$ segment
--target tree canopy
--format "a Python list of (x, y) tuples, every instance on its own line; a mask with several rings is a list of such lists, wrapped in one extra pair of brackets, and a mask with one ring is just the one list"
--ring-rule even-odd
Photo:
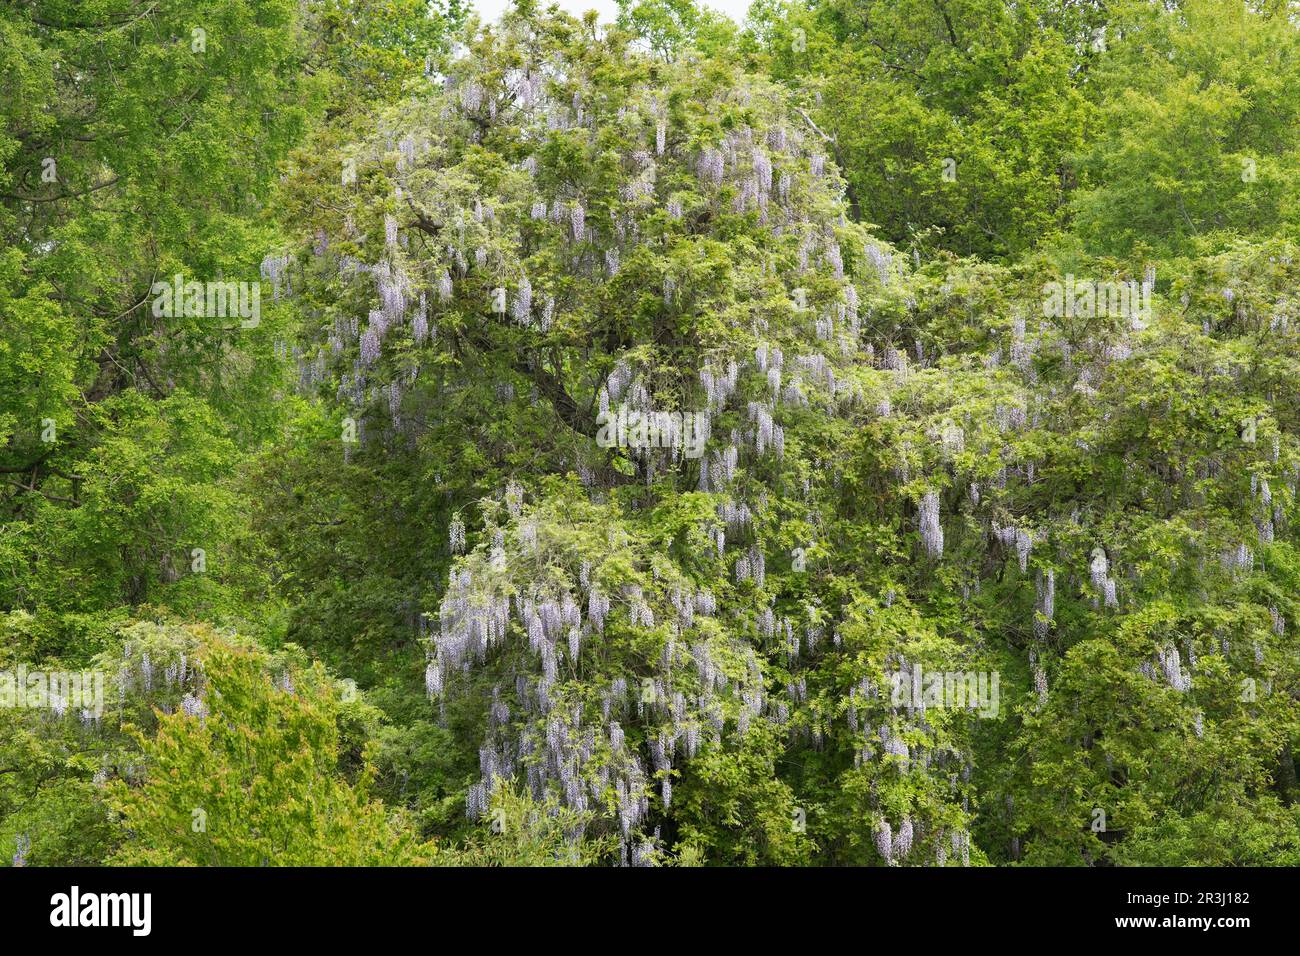
[(759, 0), (741, 26), (686, 0), (623, 0), (614, 25), (523, 0), (490, 24), (455, 3), (373, 0), (48, 3), (0, 9), (0, 671), (100, 675), (99, 706), (49, 685), (38, 704), (0, 707), (0, 835), (21, 865), (1294, 865), (1300, 861), (1297, 553), (1292, 525), (1300, 472), (1296, 22), (1284, 4)]

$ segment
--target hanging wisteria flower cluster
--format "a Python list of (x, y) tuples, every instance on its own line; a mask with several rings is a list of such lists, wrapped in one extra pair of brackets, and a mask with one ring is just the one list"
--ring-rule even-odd
[(939, 500), (936, 492), (930, 491), (924, 495), (918, 507), (918, 522), (924, 548), (929, 556), (936, 559), (942, 556), (944, 545), (944, 535), (939, 519)]
[[(569, 809), (594, 812), (611, 795), (617, 808), (617, 824), (626, 846), (632, 844), (650, 809), (649, 790), (656, 778), (664, 807), (671, 804), (674, 753), (693, 758), (707, 741), (720, 746), (730, 720), (740, 736), (766, 711), (762, 668), (751, 647), (732, 647), (724, 653), (728, 659), (740, 654), (742, 680), (728, 677), (710, 640), (683, 640), (718, 609), (711, 591), (690, 591), (679, 582), (652, 597), (642, 585), (626, 585), (619, 590), (620, 606), (627, 609), (618, 626), (648, 633), (657, 632), (660, 616), (651, 603), (661, 599), (671, 611), (663, 654), (653, 663), (653, 674), (635, 683), (620, 677), (608, 684), (596, 716), (572, 699), (565, 675), (584, 666), (583, 647), (611, 627), (612, 593), (599, 585), (597, 569), (586, 558), (578, 564), (577, 591), (517, 583), (488, 567), (481, 547), (452, 572), (450, 585), (444, 597), (426, 675), (426, 688), (431, 698), (446, 698), (452, 676), (516, 645), (511, 635), (520, 635), (537, 671), (517, 671), (513, 697), (519, 705), (516, 737), (510, 733), (511, 712), (495, 689), (488, 730), (481, 757), (483, 777), (468, 793), (466, 811), (473, 819), (485, 813), (495, 782), (523, 772), (531, 789), (539, 798), (554, 788)], [(493, 549), (504, 549), (513, 539), (520, 553), (504, 563), (523, 570), (546, 557), (537, 521), (519, 502), (517, 490), (505, 497), (515, 534), (509, 539), (498, 529)], [(634, 751), (624, 728), (629, 719), (650, 727), (645, 754)], [(606, 730), (597, 734), (591, 720), (603, 721)], [(564, 552), (551, 555), (567, 563), (571, 559)]]

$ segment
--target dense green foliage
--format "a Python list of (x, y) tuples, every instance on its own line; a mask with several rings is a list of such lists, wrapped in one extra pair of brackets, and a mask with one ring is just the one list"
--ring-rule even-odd
[[(744, 29), (685, 0), (626, 0), (610, 28), (523, 0), (496, 25), (414, 0), (14, 2), (0, 9), (0, 673), (86, 671), (104, 677), (102, 713), (50, 699), (0, 710), (0, 839), (23, 864), (1295, 865), (1300, 862), (1297, 486), (1300, 482), (1299, 29), (1284, 4), (929, 0), (759, 2)], [(260, 312), (158, 307), (176, 274), (183, 283), (260, 283)], [(951, 699), (967, 674), (980, 706)]]

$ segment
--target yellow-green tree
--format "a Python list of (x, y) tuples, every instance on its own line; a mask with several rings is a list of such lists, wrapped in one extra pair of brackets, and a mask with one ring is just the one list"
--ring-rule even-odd
[(435, 848), (420, 841), (398, 812), (367, 796), (368, 775), (364, 768), (354, 781), (346, 780), (339, 767), (338, 693), (320, 666), (279, 675), (269, 674), (264, 656), (255, 651), (215, 641), (203, 650), (203, 688), (172, 714), (159, 714), (156, 734), (141, 738), (145, 776), (138, 786), (118, 782), (111, 801), (120, 812), (129, 838), (112, 862), (123, 864), (166, 865), (416, 865), (434, 860)]

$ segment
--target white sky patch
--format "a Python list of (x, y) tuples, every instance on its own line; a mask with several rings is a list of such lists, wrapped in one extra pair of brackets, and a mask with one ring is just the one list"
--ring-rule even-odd
[[(577, 16), (590, 9), (596, 10), (602, 22), (610, 23), (615, 20), (618, 10), (615, 0), (558, 0), (559, 6), (570, 14)], [(705, 0), (704, 4), (714, 10), (726, 14), (739, 24), (744, 22), (751, 0)], [(483, 20), (495, 20), (510, 4), (512, 0), (472, 0), (472, 6)]]

